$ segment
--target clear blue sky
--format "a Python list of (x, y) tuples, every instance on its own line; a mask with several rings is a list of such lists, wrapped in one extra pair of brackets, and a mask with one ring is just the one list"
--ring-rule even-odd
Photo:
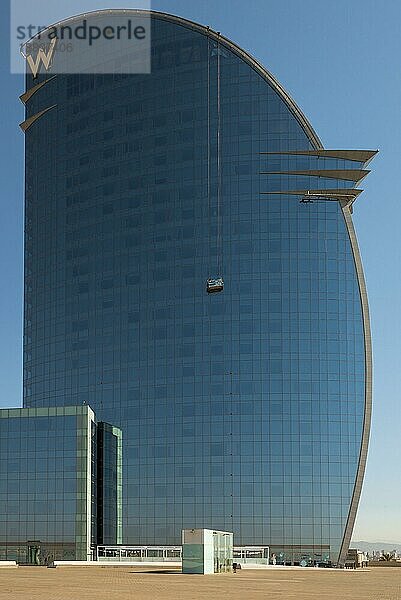
[[(304, 111), (327, 148), (340, 149), (357, 148), (381, 150), (371, 166), (373, 171), (364, 183), (365, 192), (356, 203), (354, 217), (363, 259), (369, 294), (372, 323), (374, 358), (374, 401), (373, 424), (367, 472), (354, 538), (359, 539), (401, 542), (401, 435), (401, 334), (401, 247), (400, 242), (401, 200), (396, 177), (401, 170), (401, 1), (392, 0), (287, 0), (153, 0), (152, 8), (189, 18), (218, 30), (252, 53), (275, 75)], [(1, 134), (0, 259), (0, 406), (21, 406), (23, 237), (23, 136), (17, 125), (24, 117), (18, 97), (23, 91), (23, 77), (9, 74), (9, 35), (6, 8), (2, 7), (1, 24), (1, 109), (0, 114)], [(99, 0), (98, 7), (135, 8), (136, 4)], [(80, 11), (70, 9), (75, 2), (59, 2), (61, 18)], [(93, 8), (93, 0), (80, 0), (79, 9)]]

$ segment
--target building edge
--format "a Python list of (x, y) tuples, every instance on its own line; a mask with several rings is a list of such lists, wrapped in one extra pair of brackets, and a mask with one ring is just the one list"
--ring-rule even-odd
[(360, 499), (366, 466), (371, 425), (372, 403), (372, 378), (373, 372), (372, 347), (369, 308), (367, 290), (359, 247), (355, 231), (349, 206), (343, 206), (343, 214), (351, 243), (359, 286), (363, 319), (364, 336), (365, 346), (365, 401), (363, 427), (359, 459), (356, 478), (346, 525), (338, 559), (338, 565), (343, 566), (345, 562), (354, 526)]

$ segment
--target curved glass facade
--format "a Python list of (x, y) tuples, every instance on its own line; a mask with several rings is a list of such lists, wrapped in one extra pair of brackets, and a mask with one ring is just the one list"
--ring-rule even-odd
[[(216, 34), (161, 15), (152, 14), (152, 74), (138, 75), (57, 75), (27, 101), (27, 118), (55, 105), (26, 131), (26, 211), (24, 407), (90, 404), (100, 420), (111, 422), (123, 430), (123, 542), (139, 544), (178, 544), (182, 528), (209, 528), (234, 532), (234, 545), (269, 545), (285, 560), (338, 560), (356, 482), (365, 422), (366, 380), (364, 315), (353, 246), (343, 211), (350, 211), (342, 200), (318, 196), (310, 203), (285, 191), (347, 188), (345, 180), (303, 172), (319, 169), (360, 169), (364, 162), (284, 154), (316, 149), (316, 141), (269, 77)], [(224, 275), (224, 293), (207, 295), (206, 279)], [(27, 75), (27, 88), (52, 76), (51, 68), (34, 81)]]

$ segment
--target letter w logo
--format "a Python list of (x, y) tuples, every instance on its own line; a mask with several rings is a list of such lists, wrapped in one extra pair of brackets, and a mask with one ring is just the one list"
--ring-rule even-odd
[(57, 38), (52, 38), (47, 54), (44, 49), (40, 48), (36, 57), (36, 60), (33, 60), (32, 56), (30, 55), (26, 57), (27, 61), (32, 73), (34, 79), (37, 76), (42, 62), (46, 70), (49, 70), (53, 56), (54, 56), (55, 48), (57, 42)]

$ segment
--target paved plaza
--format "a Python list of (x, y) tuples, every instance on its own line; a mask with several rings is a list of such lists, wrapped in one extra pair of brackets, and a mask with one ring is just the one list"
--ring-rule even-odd
[(69, 567), (50, 569), (39, 567), (21, 567), (17, 569), (1, 569), (0, 574), (0, 600), (168, 600), (246, 600), (251, 599), (280, 600), (401, 600), (401, 568), (376, 568), (353, 571), (341, 571), (307, 568), (303, 570), (243, 570), (238, 574), (208, 575), (183, 575), (176, 569), (163, 569), (152, 571), (146, 567)]

